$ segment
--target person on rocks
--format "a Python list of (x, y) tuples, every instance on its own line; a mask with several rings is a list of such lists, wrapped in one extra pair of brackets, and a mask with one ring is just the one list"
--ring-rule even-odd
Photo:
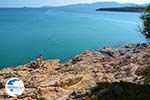
[(42, 67), (43, 65), (43, 58), (41, 54), (40, 54), (37, 59), (36, 62), (38, 67)]

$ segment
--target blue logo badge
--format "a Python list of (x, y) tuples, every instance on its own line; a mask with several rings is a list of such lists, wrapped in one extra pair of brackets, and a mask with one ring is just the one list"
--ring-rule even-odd
[(24, 85), (23, 81), (17, 78), (13, 78), (9, 79), (6, 83), (5, 88), (8, 95), (15, 97), (19, 96), (23, 93), (24, 89)]

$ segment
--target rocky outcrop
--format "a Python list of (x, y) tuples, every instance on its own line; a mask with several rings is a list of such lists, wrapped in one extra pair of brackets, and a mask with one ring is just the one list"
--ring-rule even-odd
[[(81, 98), (77, 100), (88, 100), (85, 95), (90, 94), (91, 92), (91, 88), (97, 86), (97, 83), (104, 82), (112, 83), (117, 82), (128, 82), (141, 85), (144, 84), (144, 79), (142, 75), (140, 73), (146, 68), (150, 65), (150, 49), (149, 45), (145, 44), (133, 44), (121, 48), (117, 48), (115, 49), (110, 47), (106, 47), (98, 51), (92, 52), (90, 51), (86, 51), (76, 56), (67, 62), (66, 63), (62, 63), (61, 64), (59, 60), (53, 60), (43, 61), (43, 66), (39, 68), (36, 67), (32, 68), (31, 65), (33, 64), (28, 64), (19, 66), (16, 68), (6, 68), (0, 71), (0, 100), (16, 100), (16, 99), (7, 95), (4, 88), (4, 85), (9, 78), (13, 77), (17, 77), (23, 80), (25, 85), (25, 90), (23, 94), (17, 98), (18, 99), (23, 100), (71, 100), (79, 98)], [(106, 88), (99, 91), (98, 95), (102, 95), (110, 91), (109, 88)]]

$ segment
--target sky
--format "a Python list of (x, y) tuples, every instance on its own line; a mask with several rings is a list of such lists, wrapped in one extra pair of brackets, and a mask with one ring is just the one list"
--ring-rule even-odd
[(140, 4), (149, 3), (150, 1), (150, 0), (0, 0), (0, 7), (25, 7), (23, 6), (30, 7), (37, 7), (46, 6), (44, 5), (49, 6), (59, 6), (72, 4), (83, 3), (89, 3), (100, 2), (107, 1), (105, 2), (110, 1), (115, 1), (121, 3), (133, 3)]

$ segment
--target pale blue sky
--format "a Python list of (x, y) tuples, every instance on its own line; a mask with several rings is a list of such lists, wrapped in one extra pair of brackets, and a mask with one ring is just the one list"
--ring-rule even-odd
[(53, 6), (57, 6), (66, 5), (80, 3), (91, 3), (96, 2), (111, 1), (115, 1), (121, 3), (132, 3), (141, 4), (150, 2), (150, 0), (0, 0), (0, 7), (21, 7), (25, 6), (30, 7), (38, 7), (46, 5)]

